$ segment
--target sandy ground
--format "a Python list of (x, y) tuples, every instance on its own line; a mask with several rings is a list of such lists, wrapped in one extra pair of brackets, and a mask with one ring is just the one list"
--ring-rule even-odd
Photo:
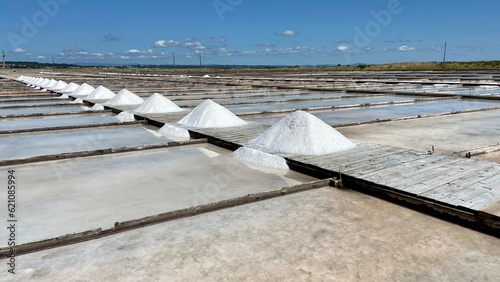
[(322, 188), (317, 190), (300, 193), (135, 230), (96, 240), (18, 257), (19, 272), (14, 276), (3, 276), (2, 281), (135, 281), (333, 281), (496, 281), (500, 274), (500, 241), (495, 238), (352, 191), (332, 188)]
[(481, 160), (486, 160), (498, 163), (500, 163), (500, 150), (499, 152), (495, 152), (487, 154), (480, 155), (472, 158), (476, 159)]

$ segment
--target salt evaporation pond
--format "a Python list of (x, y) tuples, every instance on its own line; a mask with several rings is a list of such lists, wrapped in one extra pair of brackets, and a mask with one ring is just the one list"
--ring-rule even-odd
[[(12, 167), (23, 179), (22, 195), (17, 201), (23, 208), (18, 211), (17, 216), (23, 219), (23, 227), (18, 230), (16, 243), (21, 244), (101, 227), (110, 228), (117, 222), (125, 221), (190, 207), (267, 191), (314, 180), (310, 177), (291, 171), (283, 176), (252, 169), (243, 163), (231, 157), (231, 152), (208, 144), (110, 155), (17, 166)], [(7, 233), (3, 231), (0, 235), (1, 242), (7, 242)], [(0, 219), (5, 220), (3, 213)]]
[(68, 106), (62, 107), (45, 107), (33, 108), (11, 109), (0, 109), (0, 116), (12, 115), (31, 114), (42, 114), (61, 113), (72, 112), (70, 113), (77, 112), (83, 112), (87, 110), (83, 108), (79, 105), (75, 104), (72, 104), (74, 105), (68, 104)]
[(48, 155), (83, 151), (104, 149), (117, 147), (132, 146), (150, 144), (164, 143), (170, 141), (165, 137), (159, 137), (152, 134), (139, 125), (135, 127), (129, 126), (121, 128), (73, 130), (47, 132), (33, 133), (29, 135), (0, 136), (0, 160), (10, 160), (14, 159)]
[[(232, 97), (230, 98), (225, 97), (224, 99), (218, 98), (210, 98), (213, 100), (222, 105), (228, 104), (245, 103), (259, 103), (280, 101), (297, 100), (320, 99), (337, 98), (350, 96), (354, 96), (356, 95), (341, 93), (331, 94), (327, 94), (305, 95), (282, 96), (247, 98)], [(185, 101), (176, 101), (177, 105), (188, 106), (196, 106), (204, 100), (187, 100)]]
[(11, 130), (31, 129), (35, 129), (51, 127), (74, 126), (89, 125), (98, 124), (115, 123), (119, 123), (118, 119), (112, 116), (100, 115), (81, 115), (77, 116), (63, 117), (58, 116), (23, 119), (10, 119), (0, 120), (0, 130), (4, 131)]
[(416, 97), (398, 96), (381, 96), (379, 97), (375, 97), (346, 99), (323, 101), (301, 102), (278, 103), (269, 105), (258, 105), (240, 106), (236, 105), (232, 106), (227, 106), (227, 108), (236, 113), (243, 114), (241, 113), (258, 112), (270, 111), (283, 110), (289, 110), (310, 108), (323, 107), (343, 106), (348, 105), (353, 105), (370, 103), (387, 102), (407, 101), (416, 99)]
[[(402, 104), (378, 106), (372, 106), (360, 108), (340, 109), (325, 111), (311, 112), (316, 116), (328, 124), (333, 125), (337, 125), (358, 122), (364, 122), (378, 120), (407, 117), (421, 115), (428, 115), (475, 109), (494, 107), (500, 106), (500, 103), (492, 102), (487, 102), (467, 100), (446, 100), (444, 101), (421, 102), (409, 104)], [(287, 114), (281, 114), (268, 117), (254, 117), (244, 118), (248, 121), (263, 123), (272, 125)]]
[(9, 102), (0, 104), (0, 108), (11, 107), (28, 107), (32, 106), (53, 105), (63, 105), (71, 103), (69, 102), (71, 101), (59, 100), (55, 99), (55, 101), (38, 101), (40, 102), (33, 101), (13, 102)]

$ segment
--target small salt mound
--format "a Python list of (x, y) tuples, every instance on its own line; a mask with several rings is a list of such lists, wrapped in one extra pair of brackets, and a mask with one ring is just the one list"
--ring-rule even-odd
[(260, 150), (270, 153), (292, 154), (301, 155), (321, 155), (330, 154), (355, 148), (356, 145), (336, 130), (316, 117), (308, 113), (301, 111), (297, 111), (282, 119), (262, 134), (248, 143), (248, 147), (254, 148)]
[(177, 141), (189, 140), (190, 138), (189, 131), (183, 128), (180, 128), (167, 123), (157, 132), (159, 133), (164, 136), (165, 136), (170, 139)]
[(71, 93), (71, 96), (87, 96), (92, 93), (95, 89), (94, 87), (86, 83), (83, 83), (75, 90)]
[(143, 103), (144, 101), (143, 99), (130, 91), (126, 89), (122, 89), (118, 94), (105, 103), (105, 105), (111, 106), (126, 105), (138, 105)]
[(108, 100), (114, 97), (115, 97), (116, 94), (107, 88), (103, 86), (99, 86), (91, 93), (87, 96), (86, 95), (85, 99), (92, 100), (101, 100), (108, 99)]
[(55, 85), (50, 88), (51, 91), (59, 91), (66, 87), (68, 84), (65, 82), (61, 80), (59, 80)]
[(66, 94), (64, 94), (56, 98), (61, 99), (66, 99), (70, 97)]
[(143, 104), (138, 107), (134, 109), (134, 112), (146, 114), (163, 113), (176, 112), (185, 111), (170, 100), (159, 93), (155, 93), (147, 99)]
[(72, 104), (82, 104), (83, 102), (83, 100), (81, 99), (74, 99), (76, 100), (69, 102)]
[(209, 99), (199, 105), (192, 111), (182, 119), (178, 123), (178, 124), (191, 127), (204, 128), (217, 128), (230, 127), (243, 126), (248, 124), (238, 117), (232, 112)]
[(241, 147), (236, 150), (233, 154), (235, 158), (245, 162), (247, 162), (255, 165), (268, 167), (278, 169), (289, 169), (285, 159), (282, 157), (274, 155), (250, 148), (246, 147)]
[(128, 122), (135, 121), (135, 119), (134, 114), (132, 114), (124, 111), (122, 112), (115, 117), (120, 120), (122, 122)]
[(104, 106), (100, 104), (96, 104), (91, 108), (89, 109), (93, 110), (98, 111), (104, 110)]
[(80, 85), (76, 84), (77, 83), (70, 82), (68, 85), (59, 91), (56, 92), (67, 94), (74, 92)]
[(202, 77), (204, 78), (209, 78), (211, 77), (207, 74)]

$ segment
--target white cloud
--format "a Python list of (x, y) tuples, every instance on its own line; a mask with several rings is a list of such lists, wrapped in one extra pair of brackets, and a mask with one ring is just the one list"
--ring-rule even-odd
[(180, 45), (180, 43), (176, 41), (172, 40), (167, 40), (169, 41), (163, 40), (159, 40), (154, 43), (154, 46), (159, 48), (163, 48), (172, 46), (176, 46)]
[(105, 55), (101, 53), (92, 53), (91, 56), (99, 57), (103, 57)]
[(154, 51), (150, 49), (149, 48), (146, 52), (149, 54), (152, 54)]
[(298, 32), (291, 30), (287, 30), (285, 31), (276, 33), (279, 35), (288, 36), (294, 36), (298, 34)]
[(339, 45), (337, 48), (338, 51), (342, 51), (344, 52), (349, 50), (350, 48), (348, 46), (344, 45)]
[(40, 55), (35, 58), (39, 59), (44, 59), (47, 57)]
[(141, 53), (139, 50), (135, 49), (131, 49), (125, 52), (127, 54), (136, 54)]
[(12, 51), (15, 53), (26, 53), (27, 51), (21, 48), (16, 48)]
[(413, 51), (416, 49), (413, 47), (404, 45), (399, 47), (396, 49), (399, 51)]
[(130, 59), (130, 56), (121, 56), (118, 58), (123, 59)]

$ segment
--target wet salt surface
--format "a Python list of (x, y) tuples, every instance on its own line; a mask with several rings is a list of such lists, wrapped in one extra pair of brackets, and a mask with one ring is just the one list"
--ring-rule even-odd
[(284, 110), (289, 110), (309, 108), (322, 107), (326, 107), (348, 105), (352, 105), (369, 103), (386, 102), (395, 101), (393, 102), (412, 100), (416, 97), (402, 96), (384, 96), (382, 97), (375, 97), (363, 98), (347, 99), (324, 101), (301, 102), (278, 103), (270, 105), (262, 105), (240, 106), (235, 105), (233, 106), (228, 105), (227, 108), (236, 113), (261, 112), (265, 111)]
[[(500, 106), (500, 103), (490, 102), (484, 102), (468, 100), (451, 100), (447, 101), (420, 102), (411, 104), (390, 105), (380, 106), (372, 106), (360, 108), (346, 109), (340, 109), (328, 111), (321, 111), (311, 113), (330, 125), (337, 125), (356, 122), (365, 122), (379, 119), (381, 120), (386, 119), (406, 117), (420, 115), (424, 115), (444, 113), (474, 109), (479, 108), (486, 108)], [(286, 114), (267, 117), (244, 118), (245, 120), (267, 124), (273, 124), (285, 116)]]
[(74, 126), (96, 124), (115, 123), (119, 123), (119, 120), (112, 116), (98, 115), (91, 116), (93, 115), (85, 116), (60, 117), (59, 116), (42, 118), (24, 119), (8, 119), (0, 120), (0, 130), (5, 131), (9, 130), (28, 129), (34, 129), (52, 127), (70, 126)]
[[(265, 171), (252, 169), (231, 157), (231, 152), (208, 144), (111, 155), (15, 166), (16, 174), (23, 188), (19, 190), (18, 199), (19, 208), (17, 216), (23, 223), (17, 234), (17, 243), (23, 243), (96, 228), (110, 228), (118, 221), (124, 221), (236, 197), (244, 196), (248, 194), (267, 191), (314, 180), (310, 177), (290, 171), (285, 174), (274, 174), (271, 170)], [(7, 233), (3, 231), (0, 235), (1, 242), (6, 242)], [(6, 221), (3, 213), (2, 220)]]
[[(223, 99), (217, 98), (212, 100), (222, 105), (228, 104), (243, 103), (257, 103), (279, 101), (295, 100), (316, 99), (320, 99), (335, 98), (340, 97), (351, 96), (355, 97), (355, 95), (343, 93), (339, 93), (333, 94), (328, 94), (304, 95), (282, 96), (265, 97), (251, 98), (235, 98)], [(187, 101), (176, 101), (177, 104), (183, 106), (196, 106), (204, 100), (189, 100)]]
[(62, 105), (69, 104), (70, 100), (60, 100), (54, 99), (54, 101), (47, 101), (19, 102), (6, 102), (0, 103), (0, 108), (5, 107), (25, 107), (43, 105)]
[(83, 112), (87, 110), (83, 108), (82, 109), (81, 105), (75, 104), (72, 105), (74, 106), (56, 107), (50, 107), (44, 108), (46, 107), (34, 108), (12, 109), (0, 109), (0, 116), (8, 115), (31, 114), (45, 114), (54, 113), (77, 112)]
[(7, 160), (64, 153), (111, 148), (118, 147), (169, 142), (169, 139), (153, 135), (144, 128), (140, 126), (127, 126), (125, 127), (117, 127), (106, 129), (94, 129), (74, 130), (46, 132), (27, 134), (8, 135), (0, 136), (0, 160)]

